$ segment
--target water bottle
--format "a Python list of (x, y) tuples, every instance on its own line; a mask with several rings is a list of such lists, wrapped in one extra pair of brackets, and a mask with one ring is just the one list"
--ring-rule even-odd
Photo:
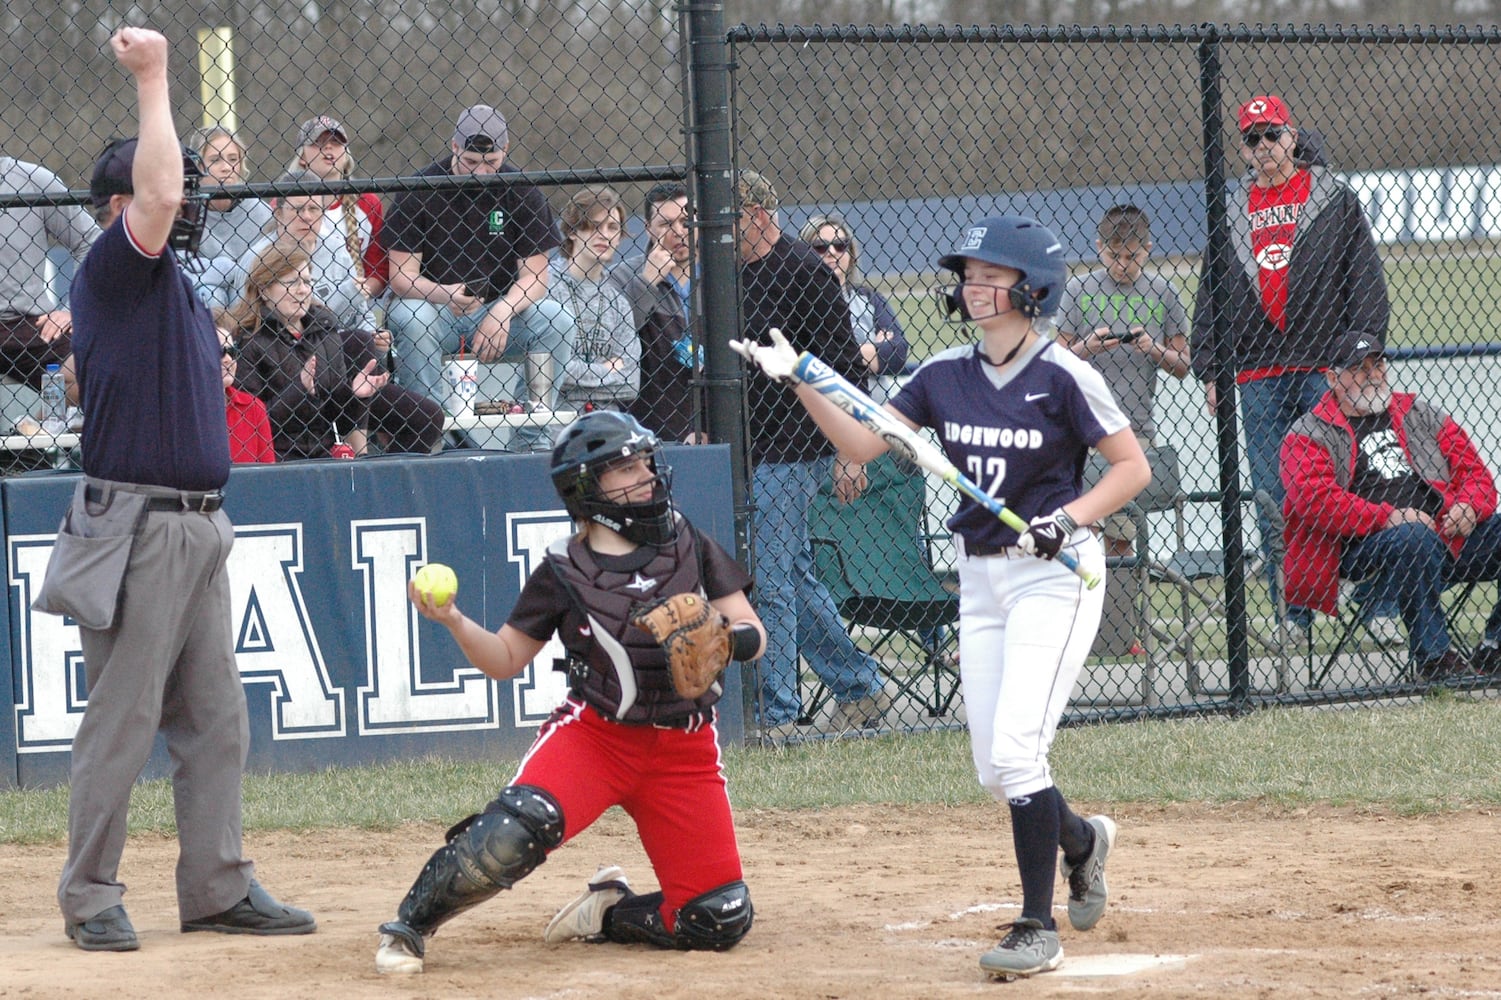
[(57, 435), (63, 434), (68, 430), (66, 389), (63, 375), (59, 364), (48, 364), (42, 380), (41, 393), (42, 410), (41, 415), (41, 426), (46, 433)]

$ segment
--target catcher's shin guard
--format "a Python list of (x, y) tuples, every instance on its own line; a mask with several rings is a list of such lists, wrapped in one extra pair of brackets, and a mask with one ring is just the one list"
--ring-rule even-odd
[(544, 790), (529, 786), (508, 786), (484, 813), (466, 819), (448, 831), (448, 842), (432, 855), (398, 908), (398, 923), (425, 937), (454, 916), (508, 888), (535, 869), (564, 838), (564, 822), (559, 804)]
[(660, 914), (661, 892), (629, 896), (611, 909), (606, 927), (607, 939), (620, 943), (649, 943), (660, 947), (684, 950), (727, 950), (739, 942), (750, 929), (753, 921), (753, 909), (747, 887), (743, 881), (737, 880), (691, 899), (678, 911), (674, 932), (668, 933)]

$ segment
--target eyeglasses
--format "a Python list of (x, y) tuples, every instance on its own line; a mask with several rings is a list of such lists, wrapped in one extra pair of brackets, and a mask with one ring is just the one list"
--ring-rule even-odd
[(848, 240), (838, 240), (834, 241), (819, 241), (810, 243), (810, 247), (818, 254), (824, 254), (832, 250), (837, 253), (843, 253), (847, 251), (850, 245)]
[(1248, 147), (1255, 148), (1264, 138), (1274, 143), (1280, 140), (1286, 131), (1284, 127), (1273, 126), (1260, 131), (1250, 130), (1242, 133), (1242, 141)]
[(310, 277), (299, 275), (276, 279), (271, 283), (284, 289), (290, 289), (298, 286), (313, 288), (313, 282)]

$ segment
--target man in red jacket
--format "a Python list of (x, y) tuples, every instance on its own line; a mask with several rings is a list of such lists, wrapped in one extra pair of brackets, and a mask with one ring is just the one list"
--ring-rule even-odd
[[(1357, 330), (1342, 335), (1326, 376), (1331, 389), (1311, 412), (1298, 420), (1281, 443), (1280, 476), (1285, 487), (1286, 586), (1288, 603), (1336, 613), (1339, 578), (1371, 581), (1375, 601), (1390, 600), (1400, 607), (1418, 677), (1429, 680), (1469, 674), (1473, 664), (1451, 647), (1440, 596), (1453, 583), (1501, 579), (1501, 518), (1494, 517), (1499, 502), (1495, 483), (1467, 434), (1448, 414), (1412, 394), (1393, 392), (1387, 381), (1384, 348), (1378, 336)], [(1472, 667), (1484, 674), (1501, 673), (1501, 605), (1491, 611)]]

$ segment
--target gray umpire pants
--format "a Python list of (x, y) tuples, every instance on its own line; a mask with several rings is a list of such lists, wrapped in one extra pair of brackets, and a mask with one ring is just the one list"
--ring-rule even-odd
[[(117, 879), (131, 790), (147, 761), (159, 728), (169, 751), (180, 850), (176, 879), (180, 919), (192, 920), (222, 912), (246, 896), (254, 866), (241, 855), (241, 778), (249, 740), (246, 700), (234, 657), (227, 561), (233, 541), (233, 526), (223, 510), (208, 514), (153, 510), (138, 521), (113, 624), (102, 631), (80, 626), (88, 690), (87, 708), (72, 747), (68, 858), (57, 893), (65, 921), (83, 921), (122, 901), (125, 885)], [(88, 505), (80, 482), (70, 513), (75, 530), (111, 532), (112, 507), (117, 530), (141, 510), (140, 496), (172, 496), (176, 490), (91, 480), (87, 484), (106, 487), (113, 500)]]

